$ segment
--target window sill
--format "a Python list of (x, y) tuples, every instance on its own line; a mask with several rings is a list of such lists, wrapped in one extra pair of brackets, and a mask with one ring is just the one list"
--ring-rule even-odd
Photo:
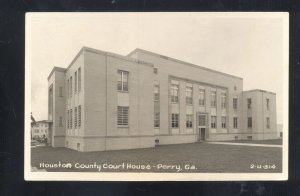
[(118, 91), (116, 92), (123, 93), (129, 93), (129, 91), (116, 90)]
[(154, 127), (154, 129), (160, 129), (160, 127)]
[(117, 126), (117, 128), (129, 128), (129, 126), (119, 126), (121, 125)]
[(171, 102), (171, 104), (179, 104), (179, 102)]

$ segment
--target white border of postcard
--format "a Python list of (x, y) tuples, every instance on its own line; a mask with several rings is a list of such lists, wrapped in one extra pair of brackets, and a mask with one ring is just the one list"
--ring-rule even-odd
[[(31, 94), (31, 52), (29, 43), (31, 39), (30, 34), (31, 24), (30, 17), (35, 14), (64, 15), (68, 15), (75, 14), (77, 18), (83, 14), (100, 14), (98, 13), (40, 13), (26, 13), (25, 53), (25, 124), (24, 159), (24, 176), (25, 180), (36, 181), (232, 181), (236, 180), (243, 181), (262, 181), (269, 180), (273, 181), (286, 180), (288, 179), (288, 111), (289, 106), (288, 102), (289, 62), (289, 14), (286, 12), (264, 12), (249, 12), (245, 13), (239, 12), (232, 13), (228, 12), (208, 13), (209, 12), (196, 13), (194, 12), (190, 14), (200, 14), (204, 16), (217, 17), (268, 17), (279, 17), (283, 19), (284, 25), (284, 41), (283, 45), (284, 57), (284, 70), (283, 74), (284, 80), (284, 87), (283, 92), (284, 98), (283, 125), (283, 140), (282, 173), (162, 173), (134, 173), (126, 172), (127, 173), (96, 172), (31, 172), (31, 159), (30, 130)], [(167, 14), (165, 13), (152, 13), (155, 14)], [(172, 12), (172, 14), (183, 14), (181, 13), (176, 13)]]

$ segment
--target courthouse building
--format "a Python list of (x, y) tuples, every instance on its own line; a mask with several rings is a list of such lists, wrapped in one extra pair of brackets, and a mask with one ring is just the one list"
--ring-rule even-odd
[(99, 151), (153, 147), (157, 145), (189, 143), (201, 141), (252, 140), (272, 139), (277, 138), (276, 107), (276, 93), (256, 89), (248, 91), (243, 91), (243, 79), (238, 77), (140, 49), (136, 49), (126, 56), (83, 47), (67, 68), (54, 67), (48, 78), (49, 106), (49, 117), (51, 133), (51, 142), (53, 147), (65, 147), (81, 151)]

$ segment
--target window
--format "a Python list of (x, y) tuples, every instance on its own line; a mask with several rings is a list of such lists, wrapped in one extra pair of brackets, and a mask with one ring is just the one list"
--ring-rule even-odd
[(226, 117), (224, 116), (222, 116), (222, 125), (221, 123), (222, 127), (222, 128), (226, 128)]
[(252, 102), (251, 98), (248, 98), (247, 101), (247, 105), (248, 109), (251, 109), (252, 105)]
[(72, 97), (72, 75), (70, 78), (70, 97)]
[(199, 89), (199, 104), (200, 106), (204, 106), (205, 104), (205, 90), (203, 89)]
[(270, 129), (270, 118), (268, 116), (266, 119), (266, 125), (267, 129)]
[(206, 115), (199, 115), (198, 118), (198, 126), (206, 126)]
[(118, 80), (117, 89), (120, 91), (126, 91), (127, 93), (128, 89), (128, 78), (129, 72), (125, 71), (118, 70)]
[(216, 92), (217, 91), (213, 90), (211, 92), (211, 107), (216, 107)]
[(249, 129), (253, 128), (252, 127), (252, 117), (248, 117), (248, 121), (247, 124)]
[(69, 130), (69, 110), (67, 110), (67, 127)]
[(81, 126), (81, 105), (79, 105), (78, 108), (78, 128), (82, 127)]
[(72, 116), (73, 118), (72, 113), (72, 109), (70, 109), (70, 127), (72, 130)]
[(267, 110), (269, 110), (269, 99), (266, 99), (266, 102)]
[(179, 86), (175, 84), (171, 84), (171, 102), (174, 103), (178, 103)]
[(186, 104), (191, 105), (193, 104), (193, 97), (192, 99), (193, 93), (193, 89), (192, 84), (187, 84), (186, 89)]
[(63, 126), (62, 117), (60, 115), (59, 120), (59, 127), (62, 127)]
[(221, 108), (225, 109), (226, 107), (226, 94), (227, 93), (223, 92), (221, 94)]
[(77, 126), (77, 107), (75, 107), (74, 114), (74, 127), (76, 130)]
[(78, 92), (82, 91), (81, 90), (81, 68), (79, 68), (78, 71)]
[(80, 143), (77, 143), (77, 150), (80, 150)]
[(159, 86), (160, 85), (156, 84), (154, 86), (154, 101), (159, 101)]
[(236, 111), (237, 107), (237, 98), (233, 98), (233, 109), (235, 109)]
[(76, 95), (77, 91), (77, 70), (75, 73), (74, 79), (74, 83), (76, 83), (74, 85), (74, 90)]
[(238, 119), (239, 118), (235, 117), (233, 119), (233, 125), (234, 129), (237, 129), (238, 125)]
[(64, 96), (61, 94), (63, 94), (62, 90), (63, 92), (61, 85), (59, 88), (59, 97), (60, 97)]
[(66, 92), (68, 93), (66, 93), (69, 98), (69, 78), (67, 81), (67, 91)]
[(211, 116), (211, 128), (215, 129), (216, 127), (216, 120), (217, 122), (216, 116)]
[(118, 106), (118, 110), (117, 123), (118, 126), (128, 126), (128, 121), (129, 107), (126, 107)]
[(159, 112), (155, 112), (154, 119), (154, 126), (155, 128), (159, 128), (160, 126), (160, 113)]
[(193, 126), (193, 115), (186, 115), (186, 128), (192, 128)]
[(172, 128), (178, 128), (179, 126), (179, 114), (177, 114), (173, 113), (171, 118), (172, 126), (171, 124)]
[(154, 68), (153, 71), (156, 75), (158, 73), (158, 69), (156, 68)]

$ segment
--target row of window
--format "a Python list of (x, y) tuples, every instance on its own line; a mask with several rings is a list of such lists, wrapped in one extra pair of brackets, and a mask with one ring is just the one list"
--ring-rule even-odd
[[(128, 71), (118, 70), (118, 74), (117, 89), (119, 91), (123, 91), (128, 92), (129, 87), (128, 84), (129, 77), (129, 73)], [(170, 90), (171, 98), (171, 103), (178, 103), (179, 101), (179, 84), (173, 84), (172, 82)], [(192, 84), (187, 84), (186, 87), (186, 104), (191, 105), (193, 104), (193, 89)], [(201, 106), (205, 106), (205, 89), (200, 88), (199, 91), (199, 105)], [(211, 107), (216, 107), (217, 103), (217, 94), (215, 89), (211, 89)], [(226, 92), (222, 92), (221, 95), (221, 108), (226, 108), (226, 104), (227, 96)], [(155, 84), (154, 87), (154, 101), (159, 101), (159, 84)], [(237, 99), (238, 98), (233, 98), (233, 109), (237, 109), (238, 104)], [(251, 109), (252, 105), (252, 101), (250, 97), (247, 100), (248, 109)], [(75, 72), (75, 94), (77, 90), (77, 72)], [(267, 97), (266, 102), (267, 110), (269, 110), (270, 102), (270, 101)], [(71, 84), (70, 88), (72, 93), (72, 84)], [(80, 67), (78, 71), (80, 77)], [(70, 79), (71, 83), (72, 83), (72, 75)], [(81, 85), (79, 83), (78, 87), (79, 89)]]
[[(118, 110), (117, 123), (118, 126), (128, 126), (129, 107), (126, 107), (118, 106)], [(177, 113), (172, 113), (171, 116), (171, 127), (174, 128), (179, 128), (179, 114)], [(154, 127), (159, 129), (160, 125), (160, 113), (155, 111), (154, 116)], [(187, 116), (186, 114), (186, 128), (192, 128), (193, 126), (193, 115), (188, 114)], [(215, 116), (211, 116), (211, 128), (215, 129), (216, 127), (217, 129), (217, 117)], [(227, 128), (226, 123), (227, 117), (222, 115), (221, 120), (221, 127), (223, 128)], [(238, 119), (237, 117), (233, 117), (233, 128), (238, 128)], [(199, 118), (199, 126), (205, 126), (205, 118)], [(252, 117), (248, 117), (248, 128), (252, 128)], [(270, 126), (270, 119), (268, 116), (266, 119), (266, 126), (269, 130)], [(75, 129), (76, 127), (76, 117), (75, 119)], [(70, 110), (71, 114), (72, 116), (72, 110)], [(75, 106), (75, 110), (76, 112), (76, 108)], [(198, 116), (201, 117), (201, 116), (202, 115)], [(72, 125), (72, 120), (71, 123)]]
[[(75, 128), (80, 128), (81, 126), (81, 105), (78, 105), (80, 106), (74, 108), (74, 110), (71, 109), (67, 111), (67, 127), (68, 129), (72, 129), (73, 127), (73, 121), (74, 123), (74, 128), (77, 129)], [(73, 120), (74, 117), (74, 122)]]
[[(252, 117), (248, 117), (247, 121), (247, 125), (248, 129), (251, 129), (252, 127)], [(269, 129), (270, 129), (270, 118), (268, 117), (266, 117), (266, 128)]]
[[(174, 128), (179, 128), (179, 114), (175, 113), (172, 113), (171, 118), (171, 127)], [(186, 128), (192, 128), (193, 126), (193, 115), (186, 115)], [(211, 128), (214, 129), (217, 127), (217, 117), (215, 116), (211, 116)], [(205, 117), (204, 115), (200, 115), (199, 118), (199, 126), (205, 126)], [(221, 121), (221, 126), (222, 128), (226, 128), (226, 117), (224, 116), (222, 116)], [(233, 120), (233, 127), (236, 128), (238, 127), (238, 124), (237, 117), (234, 117)], [(157, 122), (155, 118), (155, 125), (157, 125), (156, 122)]]
[(46, 124), (40, 123), (42, 124), (36, 123), (36, 127), (40, 127), (38, 126), (44, 127), (42, 126), (48, 127), (48, 124)]
[(47, 133), (47, 130), (43, 131), (45, 130), (41, 130), (37, 129), (33, 131), (35, 132), (33, 133), (41, 133), (39, 132), (44, 133), (44, 132)]
[[(247, 108), (250, 109), (252, 108), (252, 100), (253, 99), (249, 98), (247, 100)], [(270, 101), (267, 97), (266, 102), (266, 106), (267, 110), (270, 110)]]
[[(76, 95), (76, 93), (81, 91), (81, 68), (77, 68), (79, 69), (75, 71), (74, 76), (74, 92)], [(73, 76), (69, 76), (71, 77), (67, 80), (67, 87), (68, 97), (72, 97), (73, 91)], [(59, 92), (62, 93), (62, 89), (61, 88)]]
[[(170, 92), (171, 96), (171, 103), (175, 103), (175, 104), (179, 102), (179, 85), (177, 84), (171, 84)], [(191, 105), (193, 104), (193, 88), (191, 84), (188, 84), (186, 87), (186, 104)], [(199, 88), (199, 105), (201, 106), (205, 106), (205, 89)], [(217, 105), (217, 94), (215, 89), (211, 90), (211, 107), (214, 107), (214, 109)], [(224, 92), (222, 92), (221, 95), (221, 108), (224, 108), (225, 110), (226, 106), (227, 94)], [(233, 98), (233, 108), (236, 109), (237, 109), (237, 98)], [(155, 97), (158, 96), (157, 89), (156, 85), (154, 89)], [(154, 100), (158, 100), (158, 97), (157, 99)]]

